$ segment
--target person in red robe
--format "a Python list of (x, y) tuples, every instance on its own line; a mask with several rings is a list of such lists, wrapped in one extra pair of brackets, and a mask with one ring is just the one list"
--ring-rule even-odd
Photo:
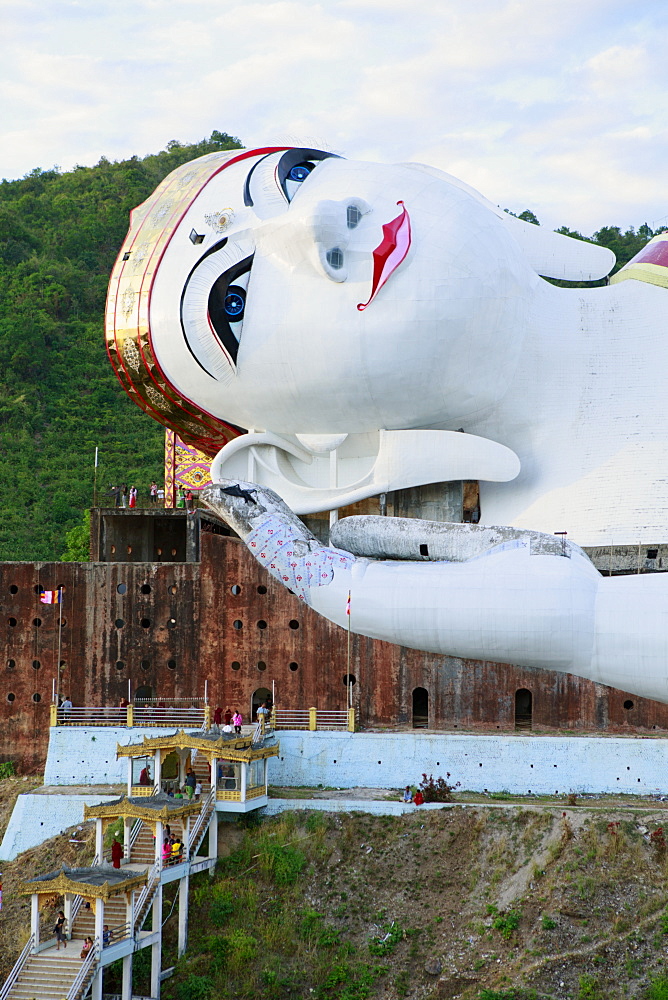
[(123, 850), (122, 846), (118, 840), (114, 838), (111, 849), (112, 864), (114, 868), (119, 869), (121, 865), (121, 860), (123, 856)]

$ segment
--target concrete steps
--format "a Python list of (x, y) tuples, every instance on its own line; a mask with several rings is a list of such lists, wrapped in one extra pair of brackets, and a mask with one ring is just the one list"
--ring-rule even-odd
[(83, 942), (82, 938), (70, 940), (66, 949), (56, 952), (55, 948), (31, 956), (9, 994), (9, 1000), (62, 1000), (67, 994), (83, 963), (79, 957)]
[[(104, 922), (112, 931), (125, 925), (127, 921), (127, 909), (124, 897), (113, 897), (105, 902), (104, 911)], [(95, 916), (92, 909), (88, 910), (82, 905), (74, 921), (73, 928), (73, 934), (78, 939), (82, 939), (88, 936), (95, 937)]]

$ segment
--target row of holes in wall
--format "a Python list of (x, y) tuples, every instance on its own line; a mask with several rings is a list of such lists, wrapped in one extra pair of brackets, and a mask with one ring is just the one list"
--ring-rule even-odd
[[(143, 628), (147, 629), (151, 627), (152, 623), (150, 619), (144, 617), (140, 619), (139, 623)], [(114, 623), (115, 627), (119, 629), (123, 628), (126, 624), (125, 619), (117, 618)], [(167, 628), (172, 629), (176, 627), (176, 619), (170, 617), (165, 624)], [(13, 616), (7, 619), (9, 627), (16, 627), (19, 621)], [(42, 619), (38, 618), (34, 618), (32, 622), (33, 626), (37, 628), (43, 624)], [(298, 628), (300, 624), (291, 622), (290, 628)], [(258, 622), (258, 627), (262, 628), (266, 628), (266, 623)], [(64, 618), (60, 623), (63, 628), (68, 624)], [(241, 628), (241, 623), (238, 627), (235, 622), (235, 627)]]
[[(288, 624), (290, 629), (295, 630), (299, 629), (300, 625), (298, 621), (293, 619)], [(243, 627), (243, 622), (238, 619), (233, 621), (233, 628), (240, 631)], [(267, 622), (264, 620), (258, 620), (256, 624), (259, 629), (263, 630), (267, 628)]]
[[(232, 670), (237, 671), (241, 669), (241, 663), (238, 661), (232, 661), (230, 665)], [(263, 661), (258, 661), (257, 666), (257, 670), (263, 671), (267, 669), (267, 664)], [(293, 661), (289, 663), (289, 667), (290, 671), (295, 672), (299, 669), (298, 663)]]
[[(7, 620), (9, 627), (16, 627), (18, 623), (17, 617), (10, 616)], [(37, 628), (41, 627), (43, 623), (39, 617), (37, 617), (32, 620), (32, 625)], [(63, 618), (60, 622), (60, 626), (64, 628), (67, 624), (67, 620)], [(56, 623), (58, 620), (56, 618)]]
[[(142, 670), (149, 670), (152, 665), (151, 661), (143, 658), (140, 662), (140, 666)], [(16, 660), (11, 658), (6, 661), (6, 669), (13, 670), (16, 668)], [(175, 659), (169, 659), (166, 664), (169, 669), (176, 669), (177, 664)], [(42, 665), (40, 660), (34, 659), (31, 666), (36, 670), (40, 669)], [(126, 663), (120, 660), (115, 663), (116, 669), (120, 670), (125, 669)], [(60, 664), (61, 671), (67, 668), (67, 661), (61, 659)]]
[[(231, 593), (235, 596), (239, 596), (242, 592), (242, 587), (238, 584), (233, 584), (230, 589)], [(257, 593), (264, 596), (267, 592), (267, 587), (264, 585), (258, 585), (256, 588)]]
[[(145, 594), (151, 594), (152, 588), (149, 584), (145, 583), (138, 588), (140, 593)], [(116, 589), (119, 594), (124, 595), (128, 589), (126, 583), (121, 583), (117, 585)], [(13, 583), (8, 589), (10, 594), (15, 595), (19, 592), (19, 587)], [(178, 589), (176, 584), (171, 584), (167, 589), (170, 594), (175, 595)], [(42, 588), (38, 585), (34, 585), (33, 590), (35, 594), (39, 594)], [(262, 588), (258, 587), (258, 592), (266, 593), (266, 587)], [(64, 585), (59, 584), (56, 589), (66, 589)]]
[[(12, 703), (16, 700), (16, 694), (10, 691), (7, 695), (7, 702)], [(36, 703), (41, 702), (41, 694), (35, 692), (32, 696), (32, 701)]]

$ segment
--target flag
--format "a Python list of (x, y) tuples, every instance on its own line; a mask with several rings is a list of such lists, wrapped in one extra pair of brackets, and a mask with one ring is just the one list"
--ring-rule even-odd
[(346, 609), (346, 613), (349, 617), (350, 616), (351, 612), (351, 592), (349, 591), (347, 600)]
[(40, 589), (40, 601), (45, 604), (60, 604), (62, 599), (61, 589), (59, 588), (55, 591)]

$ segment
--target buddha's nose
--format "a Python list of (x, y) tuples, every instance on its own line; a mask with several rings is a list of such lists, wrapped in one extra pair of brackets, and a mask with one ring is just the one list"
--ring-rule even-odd
[(371, 206), (361, 198), (352, 196), (338, 201), (321, 200), (299, 208), (293, 204), (290, 213), (266, 221), (257, 232), (256, 241), (261, 253), (277, 254), (290, 266), (297, 266), (306, 260), (328, 279), (338, 282), (345, 281), (348, 276), (348, 265), (355, 259), (370, 254), (378, 241), (378, 233), (374, 231), (370, 221), (372, 214)]

